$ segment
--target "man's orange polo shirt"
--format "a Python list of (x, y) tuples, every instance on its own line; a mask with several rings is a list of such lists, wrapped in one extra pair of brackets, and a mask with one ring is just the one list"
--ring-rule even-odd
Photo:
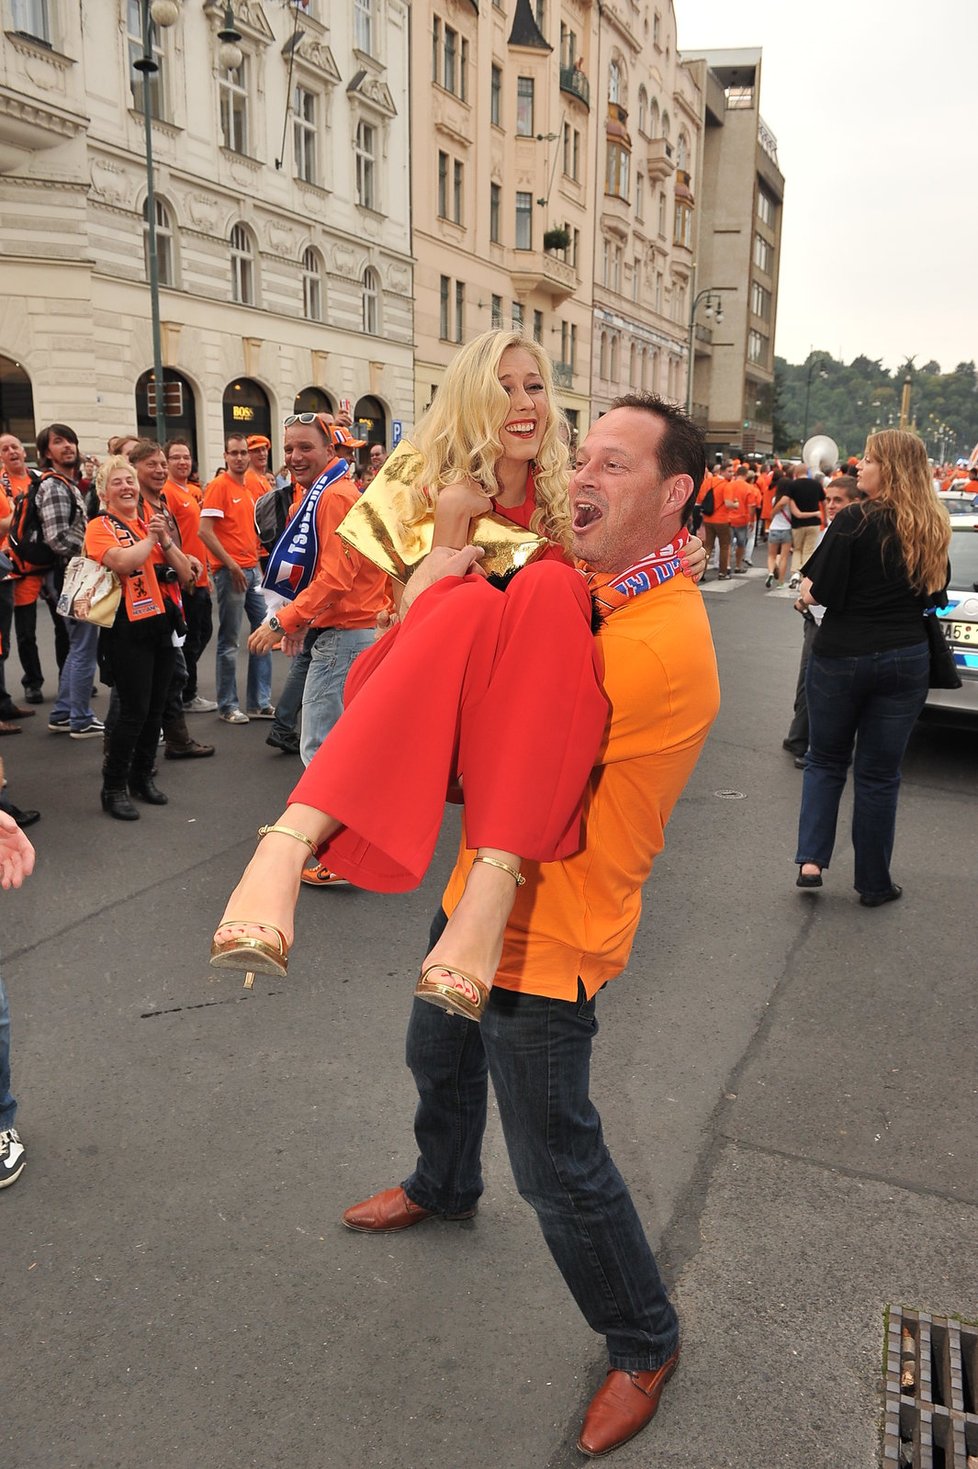
[(201, 501), (196, 487), (180, 485), (168, 478), (162, 490), (166, 503), (176, 521), (180, 536), (181, 547), (185, 554), (196, 557), (201, 563), (202, 569), (196, 584), (198, 588), (206, 588), (208, 584), (207, 570), (209, 555), (199, 535), (201, 512)]
[[(380, 613), (392, 609), (388, 577), (336, 535), (336, 528), (360, 496), (351, 480), (343, 476), (321, 494), (316, 504), (316, 521), (319, 543), (319, 553), (314, 575), (308, 586), (292, 601), (279, 608), (277, 614), (284, 631), (293, 633), (306, 626), (354, 629), (375, 627)], [(293, 513), (307, 492), (298, 487), (293, 499)]]
[[(576, 999), (579, 977), (589, 997), (626, 966), (641, 913), (642, 887), (663, 844), (667, 820), (694, 767), (719, 706), (719, 685), (712, 639), (702, 596), (692, 580), (679, 576), (615, 610), (598, 631), (597, 640), (604, 662), (603, 687), (611, 705), (609, 723), (584, 802), (584, 847), (572, 857), (556, 863), (523, 863), (526, 885), (519, 889), (506, 930), (502, 960), (494, 982), (504, 988), (564, 1000)], [(442, 901), (449, 914), (458, 901), (475, 852), (465, 849), (463, 829), (462, 848)]]
[(230, 477), (226, 472), (222, 472), (207, 485), (204, 494), (201, 516), (210, 519), (216, 534), (224, 549), (241, 568), (246, 569), (257, 566), (259, 559), (259, 542), (254, 511), (254, 501), (247, 488)]
[(703, 516), (704, 522), (715, 524), (728, 524), (727, 511), (724, 500), (730, 482), (722, 475), (712, 475), (708, 473), (697, 496), (697, 504), (701, 504), (708, 490), (712, 487), (714, 496), (714, 509), (711, 514)]

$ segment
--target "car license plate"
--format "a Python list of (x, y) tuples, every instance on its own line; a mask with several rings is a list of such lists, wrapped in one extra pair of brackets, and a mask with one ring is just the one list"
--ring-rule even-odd
[(955, 644), (978, 645), (978, 622), (968, 621), (956, 621), (949, 619), (940, 619), (946, 637), (949, 642)]

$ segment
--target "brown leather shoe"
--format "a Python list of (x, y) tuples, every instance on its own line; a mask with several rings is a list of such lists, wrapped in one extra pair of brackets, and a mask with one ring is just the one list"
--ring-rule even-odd
[(0, 736), (18, 734), (22, 732), (20, 724), (4, 721), (0, 721)]
[(349, 1229), (362, 1232), (390, 1233), (404, 1230), (433, 1218), (440, 1218), (454, 1222), (468, 1220), (476, 1215), (476, 1208), (456, 1214), (441, 1215), (418, 1206), (408, 1197), (402, 1187), (397, 1186), (378, 1193), (346, 1210), (341, 1217), (344, 1225)]
[(632, 1372), (613, 1369), (592, 1399), (585, 1416), (577, 1446), (586, 1456), (597, 1457), (608, 1454), (634, 1437), (649, 1423), (656, 1413), (663, 1387), (677, 1368), (680, 1352), (679, 1347), (657, 1370)]

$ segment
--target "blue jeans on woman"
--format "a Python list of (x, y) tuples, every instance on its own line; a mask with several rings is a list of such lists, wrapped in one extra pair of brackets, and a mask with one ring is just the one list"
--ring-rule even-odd
[[(481, 1146), (487, 1115), (487, 1078), (491, 1075), (514, 1177), (520, 1193), (536, 1212), (551, 1254), (589, 1325), (607, 1339), (611, 1368), (629, 1371), (655, 1370), (673, 1353), (678, 1341), (678, 1322), (632, 1199), (604, 1141), (600, 1118), (589, 1096), (590, 1055), (597, 1024), (594, 1005), (580, 984), (576, 1001), (557, 1000), (495, 988), (480, 1026), (415, 999), (407, 1035), (407, 1060), (420, 1094), (414, 1129), (420, 1152), (416, 1170), (402, 1185), (413, 1202), (436, 1213), (461, 1214), (474, 1207), (482, 1191)], [(445, 926), (442, 914), (432, 931), (432, 939)]]
[(808, 663), (806, 682), (809, 722), (809, 744), (804, 775), (796, 862), (828, 867), (833, 852), (839, 807), (850, 761), (853, 765), (854, 789), (852, 836), (855, 855), (854, 887), (862, 895), (881, 898), (891, 890), (890, 868), (903, 757), (912, 729), (926, 701), (929, 679), (929, 646), (925, 643), (856, 657), (826, 658), (813, 652)]
[(100, 628), (92, 623), (63, 618), (69, 642), (69, 651), (61, 670), (58, 692), (49, 717), (52, 722), (69, 722), (71, 731), (80, 731), (93, 722), (96, 717), (91, 706), (92, 689), (96, 671), (98, 643)]

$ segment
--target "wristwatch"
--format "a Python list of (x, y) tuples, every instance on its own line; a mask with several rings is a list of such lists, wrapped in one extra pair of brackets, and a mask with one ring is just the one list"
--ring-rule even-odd
[(285, 631), (277, 616), (273, 614), (270, 618), (267, 619), (267, 624), (272, 631), (276, 633), (284, 633)]

